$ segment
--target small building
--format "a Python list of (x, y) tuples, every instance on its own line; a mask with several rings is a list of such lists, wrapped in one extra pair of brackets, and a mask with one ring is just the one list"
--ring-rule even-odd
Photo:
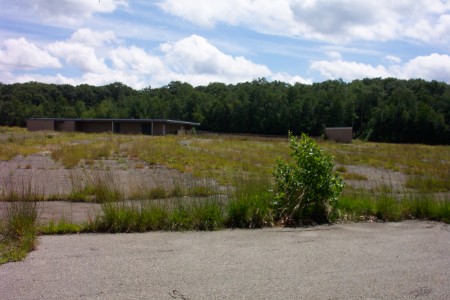
[(27, 120), (27, 129), (30, 131), (49, 130), (67, 132), (74, 132), (99, 133), (106, 132), (126, 134), (164, 135), (169, 134), (177, 134), (189, 132), (193, 128), (200, 125), (200, 123), (162, 119), (84, 119), (50, 118), (31, 118)]
[(330, 127), (325, 129), (325, 133), (326, 139), (331, 140), (338, 142), (345, 143), (351, 143), (352, 141), (353, 132), (352, 131), (352, 127)]

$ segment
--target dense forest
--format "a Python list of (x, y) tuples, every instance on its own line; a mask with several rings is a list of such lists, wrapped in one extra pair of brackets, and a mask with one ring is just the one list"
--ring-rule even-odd
[(352, 126), (356, 138), (375, 141), (406, 143), (450, 144), (450, 85), (441, 82), (420, 80), (378, 79), (356, 80), (347, 84), (340, 79), (307, 85), (299, 83), (292, 85), (281, 82), (269, 82), (263, 79), (232, 85), (220, 83), (212, 83), (206, 86), (194, 87), (187, 83), (174, 82), (159, 88), (147, 88), (138, 91), (120, 83), (97, 87), (84, 84), (78, 86), (47, 84), (34, 82), (19, 84), (0, 84), (0, 125), (17, 126), (24, 126), (27, 118), (34, 117), (95, 118), (145, 118), (176, 119), (201, 123), (200, 130), (233, 133), (244, 133), (278, 135), (286, 135), (289, 129), (296, 134), (304, 132), (314, 136), (323, 134), (325, 126)]

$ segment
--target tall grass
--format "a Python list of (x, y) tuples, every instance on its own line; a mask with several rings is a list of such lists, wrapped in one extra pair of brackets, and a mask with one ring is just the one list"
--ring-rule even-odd
[(5, 220), (1, 226), (0, 239), (0, 264), (6, 262), (22, 260), (28, 253), (34, 249), (36, 242), (36, 228), (37, 208), (35, 202), (16, 201), (18, 202), (12, 202), (7, 205)]
[(450, 199), (440, 199), (431, 195), (426, 193), (420, 194), (415, 193), (403, 194), (397, 194), (390, 192), (381, 192), (380, 194), (368, 193), (364, 191), (347, 193), (339, 198), (333, 212), (333, 220), (338, 221), (380, 220), (383, 221), (399, 221), (409, 219), (413, 219), (432, 220), (450, 223)]
[(198, 193), (194, 196), (184, 196), (174, 197), (164, 200), (150, 200), (109, 202), (102, 204), (102, 215), (97, 218), (93, 227), (95, 231), (106, 232), (139, 232), (153, 230), (214, 230), (225, 227), (238, 228), (255, 228), (273, 225), (271, 182), (265, 177), (264, 179), (243, 179), (239, 180), (235, 190), (230, 196), (222, 195), (217, 191), (211, 191), (212, 187), (207, 187), (207, 192)]
[(94, 140), (88, 143), (74, 144), (69, 144), (65, 143), (58, 146), (58, 148), (52, 151), (52, 158), (58, 161), (61, 161), (66, 168), (72, 168), (78, 165), (81, 160), (90, 161), (109, 158), (114, 154), (118, 152), (118, 148), (120, 144), (119, 139), (114, 137), (110, 136), (108, 138), (100, 140)]
[(9, 174), (8, 179), (5, 179), (3, 184), (4, 188), (0, 194), (0, 201), (9, 202), (24, 202), (41, 201), (45, 199), (43, 195), (36, 192), (37, 187), (33, 186), (31, 179), (25, 180), (23, 178), (21, 182), (16, 184), (12, 178), (12, 174)]
[(231, 200), (227, 203), (226, 210), (226, 216), (225, 223), (227, 227), (236, 228), (257, 228), (269, 226), (272, 226), (274, 222), (273, 205), (274, 197), (272, 188), (273, 184), (268, 177), (254, 177), (250, 178), (243, 178), (236, 180), (236, 190)]
[(83, 202), (91, 202), (100, 203), (118, 201), (123, 200), (124, 194), (119, 187), (115, 180), (112, 172), (99, 170), (95, 171), (84, 171), (80, 174), (71, 173), (70, 178), (72, 189), (71, 193), (65, 198), (70, 201)]
[(223, 227), (222, 207), (217, 201), (207, 200), (196, 200), (184, 203), (180, 202), (175, 206), (159, 203), (155, 203), (142, 201), (138, 203), (120, 202), (110, 203), (106, 203), (102, 205), (103, 214), (95, 222), (94, 231), (117, 233), (115, 232), (140, 232), (152, 230), (214, 230)]

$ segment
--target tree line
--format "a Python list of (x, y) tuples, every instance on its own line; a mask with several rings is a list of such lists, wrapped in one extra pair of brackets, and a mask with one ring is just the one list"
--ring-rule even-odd
[(313, 136), (320, 136), (326, 127), (353, 126), (355, 138), (373, 141), (405, 143), (450, 144), (450, 87), (447, 83), (419, 79), (403, 80), (392, 78), (355, 80), (349, 83), (338, 80), (331, 80), (309, 85), (297, 83), (293, 85), (277, 81), (269, 82), (263, 78), (248, 82), (235, 84), (211, 83), (206, 86), (194, 87), (187, 83), (172, 82), (164, 87), (135, 90), (121, 83), (114, 83), (99, 87), (83, 84), (78, 86), (49, 84), (35, 82), (8, 84), (0, 84), (0, 125), (13, 126), (25, 126), (26, 118), (39, 117), (83, 118), (130, 118), (141, 119), (146, 118), (173, 119), (200, 122), (200, 130), (230, 133), (242, 133), (276, 135), (286, 135), (289, 129), (295, 134), (306, 133)]

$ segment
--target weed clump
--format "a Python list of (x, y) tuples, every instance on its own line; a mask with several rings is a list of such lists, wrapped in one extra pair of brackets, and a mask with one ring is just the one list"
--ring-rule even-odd
[(16, 202), (11, 202), (7, 207), (5, 220), (4, 224), (1, 224), (0, 239), (0, 264), (11, 261), (18, 261), (24, 258), (28, 253), (34, 249), (36, 241), (36, 229), (37, 209), (36, 202), (18, 201)]
[(271, 188), (272, 184), (268, 178), (252, 178), (250, 179), (244, 179), (236, 180), (236, 190), (232, 199), (228, 201), (225, 207), (226, 216), (225, 219), (225, 226), (233, 228), (259, 228), (273, 225), (273, 193)]

